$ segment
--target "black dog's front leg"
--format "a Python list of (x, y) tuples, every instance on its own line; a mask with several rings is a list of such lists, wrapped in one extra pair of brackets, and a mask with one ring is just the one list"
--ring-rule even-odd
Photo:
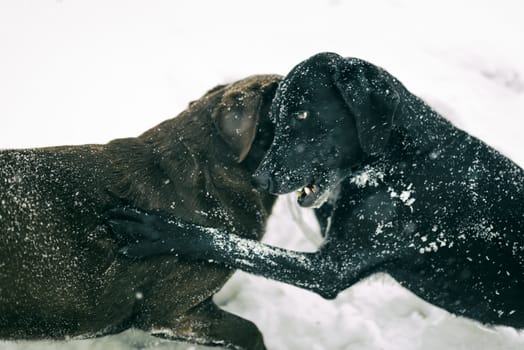
[(115, 235), (123, 247), (121, 253), (131, 258), (144, 258), (148, 256), (163, 254), (169, 254), (178, 255), (189, 260), (202, 260), (221, 264), (312, 291), (326, 298), (334, 298), (344, 288), (339, 278), (343, 275), (340, 267), (325, 254), (321, 252), (309, 253), (287, 250), (267, 245), (257, 241), (247, 239), (212, 228), (208, 228), (189, 223), (160, 212), (143, 212), (137, 209), (125, 208), (111, 211), (109, 223)]

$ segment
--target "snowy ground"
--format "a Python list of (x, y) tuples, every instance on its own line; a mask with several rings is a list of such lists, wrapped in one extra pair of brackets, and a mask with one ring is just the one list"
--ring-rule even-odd
[[(136, 135), (159, 122), (180, 112), (190, 100), (197, 98), (214, 85), (258, 73), (286, 73), (298, 62), (319, 51), (334, 51), (345, 56), (357, 56), (383, 66), (457, 125), (484, 140), (524, 167), (524, 20), (524, 3), (518, 0), (480, 1), (431, 1), (383, 0), (358, 2), (338, 0), (300, 1), (218, 1), (42, 0), (1, 0), (0, 5), (0, 148), (9, 148), (65, 144), (102, 143), (114, 138)], [(238, 272), (215, 299), (225, 308), (254, 321), (263, 332), (269, 349), (448, 350), (524, 349), (524, 334), (508, 328), (489, 329), (467, 320), (454, 317), (419, 300), (386, 276), (374, 276), (341, 294), (336, 300), (327, 301), (309, 292)], [(0, 342), (1, 350), (44, 349), (192, 349), (196, 347), (161, 341), (131, 330), (121, 335), (92, 340), (65, 342)], [(266, 242), (295, 249), (314, 249), (289, 211), (289, 198), (278, 203), (270, 223)], [(307, 211), (303, 220), (314, 226)]]

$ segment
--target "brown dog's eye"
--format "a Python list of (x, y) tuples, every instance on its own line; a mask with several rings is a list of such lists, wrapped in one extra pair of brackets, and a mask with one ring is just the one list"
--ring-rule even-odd
[(301, 121), (302, 121), (308, 118), (309, 114), (309, 112), (307, 111), (302, 111), (294, 114), (295, 119)]

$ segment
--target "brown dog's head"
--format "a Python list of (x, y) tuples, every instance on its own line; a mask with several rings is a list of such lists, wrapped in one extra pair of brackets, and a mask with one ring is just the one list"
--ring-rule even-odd
[[(158, 183), (159, 191), (153, 195), (150, 190), (142, 201), (134, 200), (145, 208), (171, 208), (175, 214), (202, 224), (217, 225), (212, 220), (195, 212), (215, 213), (236, 210), (234, 215), (237, 223), (242, 222), (241, 216), (245, 217), (244, 222), (253, 225), (253, 215), (260, 216), (262, 222), (266, 217), (263, 210), (259, 210), (261, 204), (270, 209), (274, 197), (267, 193), (253, 191), (252, 176), (272, 143), (274, 132), (274, 128), (269, 116), (270, 106), (281, 77), (276, 75), (257, 75), (226, 85), (217, 86), (195, 101), (191, 102), (187, 109), (176, 117), (165, 121), (140, 136), (137, 152), (143, 152), (146, 144), (146, 162), (133, 162), (139, 169), (133, 173), (133, 179), (125, 179), (125, 183), (141, 183), (140, 176), (153, 177), (150, 181)], [(140, 199), (145, 191), (140, 187), (136, 192)], [(126, 153), (134, 152), (127, 146)]]
[(236, 162), (245, 163), (249, 170), (254, 171), (271, 145), (274, 134), (274, 127), (269, 118), (269, 113), (272, 100), (281, 77), (274, 75), (255, 75), (228, 85), (215, 88), (211, 93), (218, 93), (219, 99), (213, 109), (211, 115), (212, 120), (221, 139), (229, 148), (229, 152), (223, 152), (233, 157)]
[(155, 152), (162, 155), (166, 167), (175, 166), (174, 172), (182, 173), (190, 168), (199, 167), (206, 163), (244, 165), (252, 172), (256, 169), (273, 140), (274, 127), (269, 117), (270, 106), (281, 77), (277, 75), (256, 75), (225, 85), (220, 85), (207, 92), (203, 97), (190, 103), (189, 107), (175, 118), (167, 120), (140, 136), (143, 141), (153, 145)]

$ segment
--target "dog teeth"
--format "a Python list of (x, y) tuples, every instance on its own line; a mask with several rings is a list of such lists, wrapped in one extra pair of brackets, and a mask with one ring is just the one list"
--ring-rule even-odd
[(318, 188), (316, 185), (312, 185), (310, 186), (306, 186), (301, 190), (296, 192), (299, 197), (303, 195), (308, 196), (312, 194), (312, 193), (316, 193), (318, 192)]
[(307, 187), (304, 187), (304, 192), (305, 192), (307, 196), (311, 194), (312, 192), (312, 191), (309, 187), (305, 186)]

